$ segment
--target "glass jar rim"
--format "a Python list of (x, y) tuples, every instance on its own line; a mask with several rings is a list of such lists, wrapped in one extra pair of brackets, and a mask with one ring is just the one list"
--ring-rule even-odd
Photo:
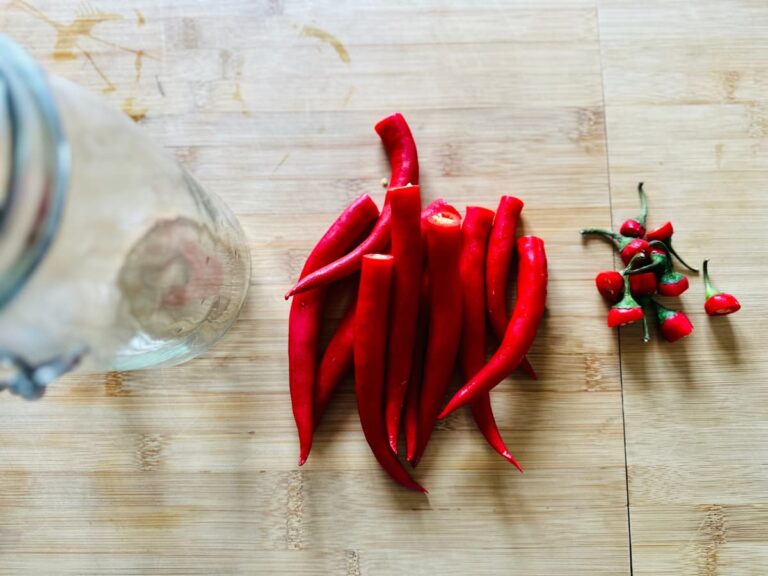
[[(36, 194), (37, 209), (35, 217), (24, 232), (24, 243), (4, 261), (0, 261), (0, 311), (20, 292), (44, 258), (59, 228), (68, 188), (70, 163), (69, 148), (60, 120), (58, 110), (44, 72), (29, 54), (9, 37), (0, 34), (0, 113), (6, 117), (9, 130), (8, 162), (9, 168), (4, 192), (0, 197), (0, 243), (8, 241), (9, 227), (15, 208), (25, 194)], [(35, 115), (43, 134), (43, 148), (40, 166), (31, 166), (29, 110)], [(43, 170), (43, 185), (37, 190), (24, 189), (23, 173), (30, 168)]]

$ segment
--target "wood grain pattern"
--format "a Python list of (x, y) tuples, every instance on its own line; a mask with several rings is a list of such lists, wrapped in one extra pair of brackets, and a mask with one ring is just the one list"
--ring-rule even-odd
[(768, 183), (765, 121), (766, 95), (762, 86), (768, 66), (768, 39), (759, 32), (768, 20), (766, 5), (754, 2), (644, 3), (643, 10), (624, 2), (601, 1), (599, 11), (610, 172), (615, 223), (635, 212), (633, 183), (645, 179), (656, 224), (669, 217), (680, 232), (676, 247), (698, 264), (708, 256), (720, 288), (738, 293), (745, 311), (734, 317), (708, 318), (703, 311), (703, 291), (697, 278), (681, 300), (696, 329), (694, 336), (670, 347), (655, 342), (636, 355), (637, 331), (622, 331), (621, 340), (634, 572), (638, 575), (755, 575), (765, 573), (768, 566), (766, 540), (768, 489), (768, 429), (765, 425), (768, 403), (764, 346), (767, 332), (759, 325), (768, 305), (761, 277), (768, 239), (762, 193)]
[[(68, 377), (56, 384), (43, 402), (27, 403), (5, 395), (0, 406), (0, 574), (78, 574), (492, 575), (510, 573), (545, 576), (618, 574), (763, 575), (768, 561), (765, 539), (768, 396), (761, 324), (768, 302), (754, 262), (765, 261), (767, 213), (758, 200), (768, 181), (766, 70), (768, 9), (762, 1), (637, 2), (611, 0), (511, 0), (478, 6), (479, 2), (321, 2), (277, 0), (200, 2), (94, 0), (77, 6), (54, 0), (12, 0), (0, 8), (0, 28), (23, 43), (46, 68), (99, 92), (138, 121), (235, 209), (252, 243), (253, 277), (247, 307), (232, 331), (205, 356), (172, 370)], [(297, 469), (297, 445), (287, 389), (285, 289), (296, 277), (309, 248), (348, 200), (366, 191), (380, 201), (387, 162), (372, 128), (376, 120), (396, 109), (407, 115), (419, 145), (425, 195), (493, 207), (501, 193), (517, 194), (525, 200), (524, 229), (547, 240), (551, 272), (549, 313), (530, 356), (541, 377), (536, 383), (516, 376), (492, 394), (499, 424), (508, 443), (527, 471), (521, 476), (489, 450), (463, 410), (440, 425), (417, 473), (431, 494), (411, 495), (391, 483), (379, 469), (361, 434), (349, 385), (334, 401), (318, 433), (308, 465)], [(676, 247), (695, 261), (709, 255), (719, 283), (739, 294), (745, 310), (736, 317), (710, 321), (701, 312), (702, 293), (696, 280), (683, 301), (696, 326), (695, 336), (672, 347), (655, 343), (641, 349), (637, 329), (623, 329), (620, 338), (604, 326), (604, 306), (592, 285), (593, 274), (613, 264), (605, 244), (578, 240), (579, 226), (617, 223), (636, 212), (634, 186), (645, 179), (654, 222), (669, 217), (680, 232)]]

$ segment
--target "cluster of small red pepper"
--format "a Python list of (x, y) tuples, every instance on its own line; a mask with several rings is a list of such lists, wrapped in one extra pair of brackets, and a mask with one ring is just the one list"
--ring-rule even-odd
[[(401, 485), (420, 492), (426, 490), (410, 476), (397, 454), (401, 426), (405, 433), (406, 459), (414, 468), (423, 456), (436, 422), (467, 404), (480, 431), (499, 454), (522, 471), (501, 437), (491, 407), (489, 391), (518, 368), (536, 377), (526, 358), (545, 310), (547, 266), (543, 240), (533, 236), (515, 237), (523, 201), (503, 195), (496, 213), (484, 207), (468, 206), (464, 218), (442, 198), (422, 209), (418, 159), (414, 138), (402, 114), (392, 114), (375, 125), (392, 167), (382, 213), (367, 194), (355, 199), (337, 218), (309, 255), (296, 285), (285, 296), (293, 298), (289, 319), (289, 375), (291, 398), (300, 442), (300, 466), (308, 459), (314, 433), (336, 388), (348, 373), (353, 371), (359, 416), (366, 440), (381, 466)], [(321, 356), (319, 343), (325, 298), (329, 289), (358, 272), (357, 293)], [(518, 253), (517, 299), (510, 319), (507, 308), (506, 294), (514, 250)], [(442, 407), (457, 361), (466, 384)], [(486, 315), (501, 344), (486, 363)]]
[[(647, 201), (642, 182), (638, 186), (641, 209), (640, 215), (623, 222), (618, 233), (598, 228), (586, 228), (581, 230), (582, 235), (601, 235), (612, 242), (626, 267), (620, 271), (602, 271), (596, 276), (595, 283), (599, 292), (612, 306), (608, 313), (607, 322), (610, 328), (642, 321), (644, 330), (644, 342), (651, 340), (645, 310), (651, 307), (657, 317), (662, 336), (671, 343), (692, 334), (693, 325), (685, 313), (667, 308), (658, 302), (653, 295), (678, 297), (689, 288), (689, 278), (674, 270), (673, 257), (693, 273), (699, 272), (684, 261), (672, 246), (673, 226), (669, 221), (650, 231), (646, 231)], [(712, 285), (708, 272), (708, 259), (702, 263), (705, 288), (705, 312), (711, 316), (732, 314), (740, 309), (740, 303), (733, 295), (717, 291)]]

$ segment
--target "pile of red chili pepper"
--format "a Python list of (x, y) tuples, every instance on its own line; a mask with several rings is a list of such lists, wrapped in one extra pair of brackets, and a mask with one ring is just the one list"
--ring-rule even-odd
[[(292, 404), (300, 442), (300, 466), (308, 459), (314, 433), (336, 388), (348, 373), (353, 372), (359, 416), (366, 440), (381, 466), (400, 484), (416, 491), (425, 491), (406, 470), (403, 459), (415, 467), (424, 454), (436, 422), (461, 407), (469, 405), (474, 421), (491, 446), (508, 461), (523, 471), (504, 443), (494, 418), (488, 392), (518, 368), (535, 378), (535, 373), (526, 358), (545, 310), (547, 266), (543, 240), (533, 236), (515, 237), (523, 202), (511, 196), (502, 196), (497, 211), (468, 205), (464, 217), (442, 198), (422, 207), (417, 151), (410, 128), (401, 114), (392, 114), (375, 125), (392, 167), (382, 212), (367, 194), (356, 199), (341, 213), (309, 255), (296, 285), (285, 296), (293, 297), (289, 321), (289, 375)], [(345, 279), (358, 275), (356, 295), (323, 352), (319, 349), (325, 298), (330, 290), (343, 289)], [(515, 252), (517, 256), (517, 298), (510, 318), (506, 296)], [(457, 362), (465, 385), (443, 407)], [(486, 361), (486, 332), (488, 323), (500, 343), (494, 354)], [(397, 446), (403, 429), (405, 453)]]
[[(692, 334), (693, 325), (685, 313), (665, 307), (653, 295), (678, 297), (689, 288), (689, 278), (674, 270), (673, 257), (691, 272), (699, 273), (682, 259), (672, 246), (673, 226), (669, 221), (650, 231), (645, 230), (648, 208), (642, 181), (637, 187), (642, 211), (637, 218), (628, 219), (621, 225), (619, 233), (599, 228), (586, 228), (581, 230), (581, 235), (599, 235), (611, 241), (625, 266), (621, 271), (604, 271), (597, 274), (595, 281), (598, 291), (611, 306), (607, 318), (608, 327), (613, 327), (642, 322), (645, 343), (650, 340), (646, 311), (652, 310), (657, 318), (661, 333), (667, 341), (673, 342)], [(740, 304), (733, 295), (717, 291), (712, 285), (708, 272), (708, 259), (702, 263), (705, 288), (705, 311), (709, 316), (727, 315), (740, 310)]]

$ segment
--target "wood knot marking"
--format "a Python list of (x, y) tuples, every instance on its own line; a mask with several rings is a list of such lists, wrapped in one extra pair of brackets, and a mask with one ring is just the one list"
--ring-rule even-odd
[(704, 536), (704, 540), (698, 544), (696, 552), (697, 564), (697, 575), (702, 576), (718, 576), (718, 557), (720, 547), (726, 543), (726, 533), (727, 529), (725, 512), (721, 505), (707, 505), (700, 508), (704, 513), (704, 518), (698, 532)]
[(587, 144), (591, 143), (598, 139), (602, 139), (604, 134), (603, 129), (603, 118), (601, 112), (590, 108), (579, 108), (576, 112), (576, 127), (574, 132), (569, 139), (573, 142)]
[(304, 499), (304, 490), (303, 471), (295, 470), (290, 473), (288, 477), (287, 492), (286, 536), (286, 541), (288, 549), (298, 550), (303, 548), (303, 521)]
[(722, 81), (725, 99), (732, 102), (735, 98), (735, 93), (739, 82), (742, 78), (742, 72), (732, 70), (724, 73), (723, 76)]
[(123, 375), (119, 372), (108, 372), (105, 377), (104, 385), (105, 387), (105, 392), (108, 397), (121, 397), (130, 396), (131, 392), (124, 387)]
[(585, 354), (584, 359), (585, 385), (585, 390), (591, 392), (603, 390), (602, 381), (602, 368), (600, 359), (595, 354)]
[(354, 550), (345, 550), (346, 566), (346, 576), (361, 576), (360, 562), (359, 557), (359, 553)]
[(440, 152), (441, 174), (447, 177), (460, 175), (460, 153), (456, 145), (449, 143), (442, 147)]
[(161, 435), (153, 434), (143, 434), (138, 437), (136, 454), (137, 460), (137, 466), (140, 471), (154, 471), (158, 469), (161, 463), (164, 444), (164, 439)]

